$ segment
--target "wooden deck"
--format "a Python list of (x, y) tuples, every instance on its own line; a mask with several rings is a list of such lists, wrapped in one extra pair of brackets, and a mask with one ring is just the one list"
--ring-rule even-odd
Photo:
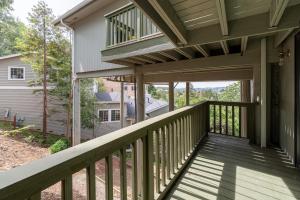
[(281, 151), (274, 149), (262, 149), (256, 146), (252, 146), (248, 144), (248, 140), (219, 135), (210, 134), (208, 138), (203, 144), (198, 153), (191, 161), (166, 199), (175, 199), (179, 200), (186, 199), (190, 200), (193, 199), (257, 199), (265, 200), (274, 199), (282, 199), (287, 200), (294, 199), (300, 199), (300, 171), (294, 168), (286, 155)]

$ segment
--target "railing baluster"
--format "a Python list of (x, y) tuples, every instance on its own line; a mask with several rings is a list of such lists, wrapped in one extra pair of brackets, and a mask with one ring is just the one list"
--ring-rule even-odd
[(186, 153), (185, 155), (185, 141), (186, 143), (185, 138), (185, 133), (186, 135), (185, 128), (185, 116), (182, 116), (181, 121), (182, 126), (181, 130), (182, 134), (181, 133), (182, 137), (181, 139), (182, 141), (182, 165), (184, 162)]
[[(174, 174), (174, 127), (173, 129), (174, 125), (173, 120), (169, 125), (169, 131), (170, 147), (170, 170), (171, 170), (170, 174), (174, 175), (172, 174)], [(171, 179), (171, 175), (170, 176)]]
[(91, 163), (86, 169), (87, 181), (87, 190), (88, 200), (95, 200), (96, 198), (96, 186), (95, 179), (96, 181), (95, 168), (95, 163)]
[(165, 131), (165, 127), (163, 127), (159, 130), (161, 130), (161, 147), (162, 145), (161, 153), (162, 151), (161, 156), (161, 165), (162, 179), (161, 177), (162, 181), (162, 185), (165, 186), (166, 184), (166, 172), (165, 174), (166, 170), (166, 144)]
[(216, 105), (213, 105), (214, 114), (213, 119), (213, 121), (214, 131), (212, 132), (216, 133)]
[(138, 177), (137, 172), (137, 142), (135, 141), (132, 145), (132, 200), (138, 200), (138, 196), (137, 175)]
[(28, 199), (26, 200), (41, 200), (41, 192), (36, 193), (38, 194), (33, 195)]
[(165, 127), (166, 141), (167, 139), (166, 144), (167, 144), (166, 153), (166, 173), (167, 171), (166, 178), (169, 179), (170, 179), (170, 169), (171, 157), (170, 153), (171, 153), (170, 149), (171, 151), (171, 142), (170, 138), (171, 140), (170, 133), (170, 124), (168, 123)]
[(232, 136), (235, 136), (235, 110), (233, 105), (232, 108)]
[(67, 175), (69, 176), (65, 177), (66, 178), (62, 180), (61, 186), (62, 186), (61, 190), (62, 194), (61, 195), (63, 200), (72, 200), (72, 175)]
[(126, 200), (127, 198), (127, 169), (126, 171), (127, 166), (126, 153), (126, 149), (124, 146), (120, 151), (120, 180), (121, 186), (120, 184), (121, 198), (122, 200)]
[(159, 140), (159, 130), (156, 130), (155, 133), (155, 165), (156, 169), (155, 174), (156, 172), (156, 192), (159, 193), (160, 193), (160, 158), (159, 153), (160, 155)]
[(142, 138), (143, 148), (143, 192), (142, 199), (154, 199), (154, 184), (153, 177), (154, 179), (153, 166), (153, 132), (147, 131), (147, 135)]
[(220, 103), (219, 108), (219, 133), (222, 134), (222, 106)]
[(225, 130), (227, 136), (228, 134), (228, 107), (226, 104), (225, 109), (225, 126), (226, 132)]
[(173, 165), (174, 169), (174, 173), (176, 172), (178, 165), (177, 166), (178, 160), (178, 152), (177, 137), (178, 133), (177, 128), (178, 124), (177, 126), (177, 120), (174, 120), (173, 124), (174, 124), (173, 128), (173, 132), (174, 146), (173, 152), (174, 158), (174, 163)]
[(241, 106), (239, 106), (239, 137), (241, 137)]
[(106, 200), (112, 200), (113, 198), (113, 179), (112, 162), (112, 156), (111, 154), (106, 157), (105, 158), (105, 186), (106, 196)]

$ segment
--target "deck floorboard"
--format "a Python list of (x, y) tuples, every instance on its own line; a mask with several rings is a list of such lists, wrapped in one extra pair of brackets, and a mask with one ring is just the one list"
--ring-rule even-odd
[(300, 170), (293, 167), (287, 155), (278, 149), (262, 149), (259, 147), (247, 144), (249, 140), (214, 134), (209, 134), (209, 136), (203, 144), (195, 157), (191, 161), (169, 194), (166, 199), (182, 200), (203, 199), (211, 200), (216, 199), (243, 199), (247, 200), (251, 199), (268, 200), (278, 199), (279, 200), (293, 200), (300, 199)]

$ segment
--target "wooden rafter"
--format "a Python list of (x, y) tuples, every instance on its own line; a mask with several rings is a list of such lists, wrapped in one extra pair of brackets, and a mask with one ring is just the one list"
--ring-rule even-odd
[(176, 61), (180, 60), (179, 56), (173, 53), (167, 52), (157, 52), (160, 54), (172, 60)]
[(194, 55), (195, 53), (190, 49), (186, 49), (178, 48), (176, 49), (175, 50), (175, 51), (187, 58), (189, 59), (193, 59), (195, 56)]
[(204, 57), (208, 57), (209, 55), (209, 53), (207, 49), (200, 45), (195, 45), (194, 48), (200, 52)]
[(244, 54), (247, 48), (248, 38), (248, 36), (244, 36), (246, 37), (242, 37), (241, 40), (241, 55), (245, 55)]
[(158, 56), (150, 54), (145, 54), (144, 56), (157, 61), (162, 62), (166, 62), (168, 61)]
[(224, 40), (222, 41), (220, 41), (220, 43), (225, 55), (229, 54), (229, 48), (226, 41)]
[(217, 11), (218, 13), (221, 29), (223, 35), (228, 35), (228, 24), (227, 20), (225, 4), (225, 0), (216, 0)]
[(289, 0), (273, 0), (271, 1), (270, 16), (270, 27), (276, 27), (279, 23), (282, 16), (288, 4)]
[(135, 56), (137, 57), (134, 57), (134, 59), (139, 60), (139, 61), (152, 64), (156, 63), (156, 62), (150, 59), (144, 58), (139, 56)]

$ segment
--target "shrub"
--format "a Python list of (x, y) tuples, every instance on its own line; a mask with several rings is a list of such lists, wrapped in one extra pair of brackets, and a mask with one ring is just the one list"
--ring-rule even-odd
[(50, 152), (53, 154), (68, 148), (69, 144), (68, 140), (64, 139), (61, 139), (57, 140), (54, 144), (50, 146)]

